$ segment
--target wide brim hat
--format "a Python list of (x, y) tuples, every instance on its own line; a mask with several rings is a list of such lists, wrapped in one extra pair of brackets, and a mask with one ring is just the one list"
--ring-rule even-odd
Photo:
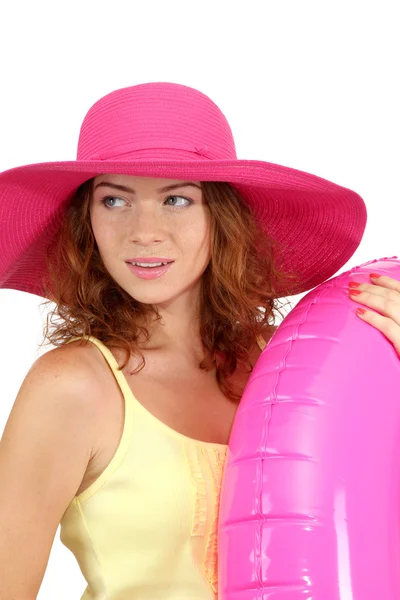
[(280, 247), (274, 258), (278, 270), (297, 274), (295, 282), (284, 289), (277, 290), (280, 297), (304, 292), (318, 285), (335, 274), (351, 257), (359, 245), (366, 225), (366, 209), (362, 198), (355, 192), (309, 173), (263, 161), (238, 159), (231, 129), (223, 113), (208, 96), (190, 87), (173, 83), (158, 82), (137, 85), (113, 91), (96, 102), (89, 110), (81, 126), (76, 160), (33, 164), (7, 170), (0, 174), (0, 288), (13, 289), (43, 296), (42, 279), (46, 269), (46, 249), (58, 231), (67, 205), (78, 187), (87, 180), (104, 173), (189, 180), (226, 182), (232, 185), (251, 208), (258, 223)]

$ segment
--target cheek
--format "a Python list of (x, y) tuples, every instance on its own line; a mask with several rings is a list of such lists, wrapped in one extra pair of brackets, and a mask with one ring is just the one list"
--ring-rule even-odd
[(209, 258), (211, 254), (211, 236), (209, 227), (207, 223), (200, 224), (198, 223), (187, 231), (185, 236), (187, 249), (191, 252), (193, 259), (197, 262), (203, 262), (205, 258)]
[(100, 218), (99, 217), (98, 211), (94, 210), (92, 206), (90, 213), (90, 220), (93, 233), (97, 243), (100, 247), (102, 241), (105, 237), (104, 227)]
[(117, 236), (119, 230), (115, 223), (112, 222), (109, 218), (107, 219), (102, 218), (100, 211), (96, 210), (92, 210), (91, 215), (91, 224), (94, 236), (100, 250), (101, 247), (106, 248), (113, 248), (117, 242), (118, 234)]

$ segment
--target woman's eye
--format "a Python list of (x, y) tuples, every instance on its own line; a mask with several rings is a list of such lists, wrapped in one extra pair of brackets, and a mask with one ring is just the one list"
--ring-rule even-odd
[[(186, 203), (190, 204), (193, 202), (189, 199), (181, 196), (168, 196), (168, 197), (165, 202), (169, 202), (172, 199), (179, 199), (177, 200), (188, 202)], [(174, 208), (181, 208), (187, 205), (182, 203), (178, 204), (177, 203), (173, 204), (168, 204)]]
[[(164, 201), (173, 208), (182, 208), (188, 204), (192, 204), (192, 200), (181, 196), (170, 196)], [(126, 202), (122, 198), (114, 196), (106, 196), (101, 199), (101, 204), (105, 206), (105, 208), (109, 209), (114, 208), (117, 204), (110, 204), (111, 201), (119, 201)], [(171, 202), (172, 199), (172, 204)]]
[(101, 203), (103, 205), (107, 208), (111, 208), (114, 206), (110, 206), (108, 203), (109, 200), (123, 200), (122, 198), (111, 196), (104, 196), (106, 197), (102, 198)]

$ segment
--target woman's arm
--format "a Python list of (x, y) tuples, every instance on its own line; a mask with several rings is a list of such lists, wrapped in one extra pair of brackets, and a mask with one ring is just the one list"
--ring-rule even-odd
[(93, 390), (95, 384), (90, 379), (91, 372), (69, 352), (62, 352), (57, 348), (40, 357), (33, 365), (22, 383), (0, 441), (0, 600), (36, 600), (44, 575), (55, 535), (63, 514), (79, 488), (91, 455), (96, 408)]

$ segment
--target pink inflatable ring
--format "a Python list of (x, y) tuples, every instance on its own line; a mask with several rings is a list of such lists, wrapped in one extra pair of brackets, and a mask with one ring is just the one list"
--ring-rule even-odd
[(236, 416), (231, 436), (222, 489), (219, 526), (219, 600), (400, 600), (400, 360), (392, 344), (380, 331), (356, 316), (357, 303), (349, 299), (348, 284), (350, 280), (370, 283), (369, 272), (374, 271), (400, 280), (400, 261), (395, 257), (371, 261), (324, 283), (306, 295), (284, 320), (259, 358), (247, 385)]

